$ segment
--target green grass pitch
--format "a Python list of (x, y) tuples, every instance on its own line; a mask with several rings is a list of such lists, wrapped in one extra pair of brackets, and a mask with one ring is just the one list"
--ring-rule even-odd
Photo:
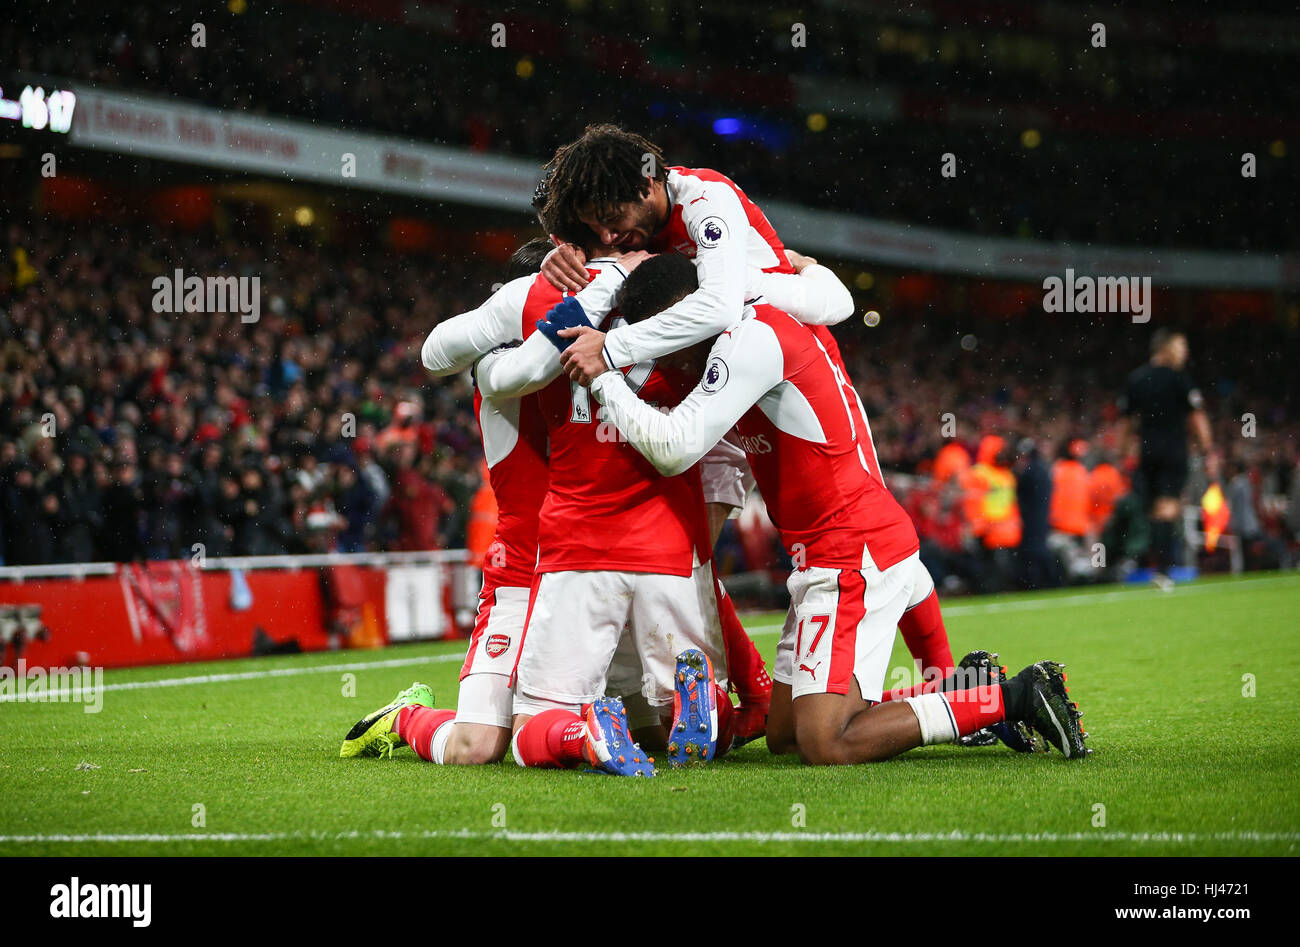
[[(339, 760), (339, 742), (354, 721), (418, 678), (453, 707), (463, 643), (407, 645), (380, 652), (340, 652), (108, 672), (102, 712), (88, 715), (78, 703), (0, 703), (0, 855), (198, 855), (875, 854), (1289, 855), (1300, 845), (1300, 742), (1295, 686), (1300, 672), (1300, 575), (1200, 581), (1170, 591), (1118, 588), (948, 601), (945, 611), (954, 651), (996, 649), (1012, 670), (1043, 657), (1067, 662), (1072, 694), (1084, 710), (1094, 756), (1071, 764), (1056, 754), (1019, 756), (1005, 749), (923, 748), (881, 765), (808, 769), (755, 743), (714, 764), (636, 781), (570, 771), (527, 771), (510, 764), (470, 769), (426, 765), (405, 747), (391, 759)], [(780, 616), (756, 614), (745, 621), (769, 662), (774, 651)], [(892, 666), (910, 666), (900, 639)], [(346, 674), (355, 674), (355, 696), (345, 696)]]

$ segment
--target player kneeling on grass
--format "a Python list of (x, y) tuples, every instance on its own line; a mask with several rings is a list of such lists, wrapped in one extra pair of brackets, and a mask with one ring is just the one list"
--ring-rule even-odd
[[(1061, 664), (1037, 662), (1007, 680), (881, 702), (884, 677), (897, 623), (913, 594), (919, 543), (910, 519), (884, 487), (871, 476), (861, 452), (844, 379), (813, 332), (785, 313), (759, 301), (721, 335), (673, 355), (676, 367), (701, 381), (677, 407), (665, 415), (636, 396), (618, 371), (590, 376), (570, 358), (564, 361), (575, 381), (589, 384), (607, 419), (666, 477), (685, 470), (734, 426), (786, 549), (799, 565), (788, 580), (792, 601), (778, 649), (768, 740), (778, 749), (796, 746), (805, 763), (842, 764), (884, 760), (916, 746), (955, 741), (958, 737), (1003, 722), (1027, 722), (1070, 760), (1087, 755), (1078, 711), (1068, 696)], [(667, 308), (697, 288), (695, 268), (683, 257), (663, 254), (641, 264), (620, 290), (617, 307), (629, 322), (641, 321)], [(576, 337), (593, 329), (565, 330)]]
[[(522, 722), (515, 739), (516, 760), (523, 765), (546, 767), (586, 767), (616, 775), (653, 776), (655, 761), (636, 743), (620, 697), (604, 697), (582, 706), (577, 714), (564, 709), (546, 709)], [(368, 714), (355, 724), (343, 742), (340, 753), (341, 757), (391, 757), (394, 750), (409, 743), (420, 758), (441, 763), (457, 712), (436, 708), (433, 690), (418, 681), (397, 695), (391, 703)], [(719, 752), (718, 736), (727, 729), (719, 724), (720, 699), (726, 701), (726, 693), (715, 681), (711, 662), (704, 653), (690, 648), (678, 656), (673, 718), (667, 748), (673, 762), (705, 762)]]
[[(662, 478), (629, 446), (607, 436), (592, 420), (560, 369), (558, 346), (535, 330), (538, 317), (555, 311), (564, 297), (546, 281), (538, 275), (519, 281), (520, 299), (470, 326), (474, 334), (505, 345), (477, 363), (478, 405), (493, 489), (520, 514), (510, 521), (520, 527), (532, 512), (532, 533), (513, 532), (514, 546), (530, 552), (503, 557), (518, 568), (485, 573), (485, 595), (462, 678), (460, 713), (434, 709), (428, 688), (417, 684), (355, 725), (341, 748), (342, 756), (387, 755), (407, 741), (422, 758), (448, 763), (448, 740), (471, 719), (493, 735), (491, 759), (500, 759), (513, 712), (515, 761), (527, 766), (588, 766), (623, 775), (653, 775), (653, 762), (632, 739), (632, 726), (660, 728), (669, 706), (672, 736), (654, 732), (674, 762), (706, 760), (731, 744), (731, 702), (725, 691), (728, 652), (719, 628), (699, 477)], [(591, 262), (599, 276), (568, 303), (605, 312), (624, 272), (615, 259)], [(440, 353), (476, 348), (435, 332), (426, 344), (426, 365)], [(536, 395), (535, 437), (524, 437), (524, 408), (501, 402)], [(673, 391), (647, 367), (637, 375), (644, 391)], [(466, 695), (478, 680), (491, 685), (491, 699), (467, 707)], [(529, 462), (529, 442), (549, 443), (549, 461)], [(531, 595), (510, 598), (508, 613), (498, 600), (503, 592), (516, 593), (524, 580), (532, 585)], [(622, 693), (641, 702), (630, 723), (620, 698), (599, 695)], [(699, 643), (674, 657), (673, 641), (679, 646)], [(511, 685), (517, 667), (518, 694)]]

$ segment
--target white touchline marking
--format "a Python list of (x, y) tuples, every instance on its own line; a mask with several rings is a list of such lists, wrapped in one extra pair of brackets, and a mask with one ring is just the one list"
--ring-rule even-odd
[(1162, 832), (1078, 832), (970, 833), (957, 830), (949, 832), (751, 832), (729, 831), (699, 832), (580, 832), (559, 831), (529, 832), (505, 830), (494, 832), (464, 829), (456, 830), (228, 833), (52, 834), (0, 835), (0, 844), (101, 843), (246, 842), (386, 840), (476, 840), (530, 843), (685, 842), (742, 842), (775, 843), (800, 842), (905, 844), (939, 842), (1003, 843), (1110, 842), (1195, 844), (1209, 842), (1300, 842), (1300, 832), (1273, 832), (1243, 831), (1202, 833)]
[[(67, 697), (83, 692), (90, 693), (184, 686), (321, 673), (354, 671), (375, 668), (391, 668), (433, 663), (460, 662), (465, 659), (463, 654), (433, 655), (304, 667), (279, 668), (245, 672), (209, 674), (186, 677), (105, 684), (98, 688), (64, 689), (56, 691), (41, 691), (40, 702), (50, 701), (57, 697)], [(24, 694), (0, 693), (0, 702), (24, 702)]]

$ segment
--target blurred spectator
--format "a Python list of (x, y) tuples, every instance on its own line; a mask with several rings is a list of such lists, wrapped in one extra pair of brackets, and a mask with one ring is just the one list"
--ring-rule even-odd
[(920, 557), (937, 585), (945, 591), (980, 590), (985, 587), (985, 571), (979, 558), (970, 551), (975, 542), (970, 526), (963, 520), (961, 483), (957, 477), (941, 483), (936, 479), (915, 481), (903, 498), (904, 506), (916, 527), (920, 543)]
[(1089, 515), (1092, 535), (1099, 535), (1110, 519), (1119, 498), (1128, 492), (1129, 486), (1119, 469), (1107, 459), (1108, 455), (1103, 453), (1089, 475), (1088, 489), (1091, 507)]
[(104, 491), (102, 505), (102, 531), (97, 545), (103, 559), (119, 562), (129, 562), (144, 558), (144, 546), (142, 537), (144, 496), (135, 464), (123, 458), (116, 466), (110, 486)]
[(233, 534), (223, 517), (222, 465), (224, 457), (222, 445), (210, 440), (198, 449), (197, 467), (189, 472), (190, 487), (187, 494), (189, 503), (185, 518), (187, 535), (200, 544), (205, 556), (218, 557), (229, 555)]
[(95, 536), (102, 526), (100, 488), (97, 484), (86, 453), (77, 447), (69, 451), (66, 465), (59, 486), (63, 519), (59, 533), (59, 561), (66, 562), (92, 561), (95, 556)]
[(1285, 519), (1285, 527), (1291, 542), (1300, 542), (1300, 454), (1290, 471), (1290, 490), (1287, 497)]
[(1237, 536), (1242, 544), (1242, 549), (1250, 568), (1278, 569), (1290, 567), (1291, 559), (1286, 543), (1277, 537), (1266, 534), (1262, 527), (1257, 505), (1256, 488), (1250, 475), (1242, 465), (1234, 462), (1228, 465), (1228, 480), (1224, 492), (1230, 513), (1228, 532)]
[(193, 488), (185, 473), (181, 454), (176, 450), (164, 451), (160, 448), (154, 448), (146, 455), (149, 468), (144, 481), (146, 548), (146, 558), (163, 560), (189, 556), (189, 548), (182, 552), (181, 532), (187, 524), (187, 515), (191, 506), (190, 493)]
[(347, 553), (364, 551), (375, 536), (379, 514), (382, 504), (367, 480), (359, 475), (354, 467), (348, 464), (340, 464), (337, 469), (334, 486), (336, 499), (335, 508), (345, 523), (338, 537), (338, 551)]
[[(238, 556), (256, 556), (284, 554), (293, 529), (289, 519), (285, 514), (285, 500), (280, 490), (265, 481), (260, 470), (254, 466), (250, 463), (240, 472), (238, 480), (238, 505), (234, 514), (234, 554)], [(297, 523), (300, 532), (308, 526), (304, 519)]]
[(469, 520), (466, 532), (466, 548), (470, 555), (470, 561), (476, 568), (483, 569), (485, 558), (489, 554), (498, 523), (499, 510), (495, 495), (488, 480), (486, 462), (481, 462), (480, 469), (481, 485), (474, 495), (470, 505)]
[(392, 548), (401, 551), (437, 549), (442, 547), (440, 531), (440, 519), (453, 508), (452, 502), (445, 492), (425, 478), (415, 467), (416, 447), (412, 441), (402, 441), (393, 447), (396, 473), (388, 506), (389, 513), (396, 522), (396, 536)]
[[(1020, 582), (1027, 588), (1049, 588), (1060, 584), (1059, 573), (1048, 543), (1051, 520), (1051, 511), (1055, 496), (1053, 478), (1041, 454), (1038, 443), (1033, 438), (1023, 438), (1016, 447), (1017, 458), (1014, 475), (1015, 504), (1019, 514), (1018, 557)], [(1011, 542), (1014, 533), (1007, 532), (1007, 541)], [(1004, 456), (1006, 448), (1000, 448), (999, 454)], [(1000, 459), (994, 461), (995, 466), (1001, 463)]]
[(973, 465), (966, 474), (964, 513), (974, 536), (979, 542), (988, 591), (1000, 591), (1007, 587), (1016, 571), (1013, 551), (1019, 546), (1022, 535), (1022, 520), (1016, 492), (1016, 477), (1011, 468), (1012, 452), (1004, 438), (997, 435), (986, 435), (980, 442)]
[(955, 478), (959, 481), (964, 477), (971, 464), (970, 452), (961, 441), (954, 439), (944, 444), (936, 454), (933, 466), (933, 476), (938, 483), (944, 484)]
[(1052, 529), (1046, 543), (1066, 576), (1072, 581), (1084, 581), (1094, 578), (1091, 547), (1094, 541), (1093, 502), (1090, 486), (1090, 474), (1081, 459), (1087, 451), (1087, 443), (1077, 439), (1062, 440), (1051, 471), (1049, 524)]

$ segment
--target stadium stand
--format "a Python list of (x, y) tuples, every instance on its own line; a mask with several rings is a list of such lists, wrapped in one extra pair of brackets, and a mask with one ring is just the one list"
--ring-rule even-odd
[[(910, 17), (879, 4), (822, 4), (799, 23), (818, 41), (795, 46), (787, 20), (753, 4), (669, 2), (648, 5), (572, 0), (566, 6), (587, 27), (558, 29), (552, 5), (535, 0), (515, 3), (502, 48), (482, 49), (495, 23), (485, 11), (443, 2), (356, 4), (325, 1), (246, 6), (240, 16), (191, 0), (156, 8), (80, 3), (54, 11), (38, 0), (15, 0), (10, 16), (39, 23), (60, 42), (34, 46), (16, 31), (0, 37), (0, 60), (14, 70), (172, 96), (245, 112), (302, 117), (323, 125), (367, 129), (489, 152), (543, 158), (593, 120), (615, 120), (636, 127), (658, 141), (674, 163), (725, 168), (750, 194), (876, 217), (1000, 236), (1142, 245), (1274, 251), (1296, 248), (1300, 190), (1285, 145), (1300, 128), (1300, 108), (1284, 49), (1264, 41), (1295, 22), (1265, 14), (1188, 17), (1158, 6), (1108, 18), (1114, 36), (1107, 49), (1090, 46), (1086, 12), (1064, 5), (923, 3)], [(1254, 144), (1260, 163), (1251, 187), (1219, 192), (1211, 215), (1189, 183), (1208, 167), (1237, 165), (1243, 140)], [(943, 153), (959, 156), (959, 176), (944, 180), (935, 173)], [(1245, 99), (1271, 102), (1271, 113), (1243, 113), (1233, 105)], [(205, 24), (205, 48), (193, 48), (190, 24)], [(440, 46), (439, 69), (427, 68), (430, 41)], [(322, 52), (342, 46), (356, 51), (346, 59)], [(628, 29), (644, 34), (644, 44), (627, 41)], [(583, 103), (580, 111), (553, 107), (562, 102)], [(1206, 83), (1207, 73), (1232, 80)]]
[[(497, 274), (493, 265), (457, 257), (405, 257), (381, 245), (360, 254), (350, 247), (307, 244), (293, 234), (259, 240), (180, 231), (146, 221), (98, 227), (54, 219), (6, 225), (0, 292), (1, 375), (0, 458), (5, 564), (180, 558), (198, 541), (213, 555), (463, 547), (471, 500), (482, 483), (467, 379), (429, 380), (418, 364), (418, 350), (429, 325), (478, 304)], [(856, 321), (836, 331), (871, 418), (878, 453), (928, 541), (960, 558), (967, 519), (959, 490), (930, 491), (936, 456), (949, 442), (936, 418), (954, 414), (956, 440), (973, 456), (983, 435), (997, 434), (1012, 444), (1031, 436), (1048, 459), (1064, 441), (1083, 439), (1087, 465), (1123, 464), (1116, 441), (1114, 397), (1126, 370), (1143, 359), (1141, 338), (1127, 348), (1081, 323), (1046, 318), (1029, 306), (1012, 320), (967, 306), (958, 321), (931, 304), (898, 302), (885, 326), (871, 329)], [(1296, 355), (1293, 335), (1263, 324), (1246, 333), (1191, 332), (1192, 351), (1233, 487), (1234, 529), (1255, 538), (1252, 565), (1285, 562), (1297, 531), (1282, 499), (1300, 488), (1296, 421), (1286, 408), (1291, 387), (1280, 366)], [(227, 271), (256, 260), (267, 310), (254, 328), (240, 325), (238, 315), (152, 313), (150, 280), (179, 258), (195, 271)], [(1246, 411), (1262, 419), (1256, 439), (1230, 436)], [(1262, 342), (1277, 361), (1272, 370), (1254, 371)], [(736, 571), (765, 567), (737, 552)], [(963, 281), (944, 281), (941, 291), (963, 293)], [(45, 416), (53, 415), (56, 438), (42, 434)], [(342, 433), (346, 415), (355, 417), (354, 437)], [(935, 573), (960, 575), (940, 562)]]
[[(256, 254), (279, 263), (260, 269), (269, 310), (249, 333), (236, 315), (156, 314), (149, 310), (150, 280), (176, 258), (213, 271), (254, 258), (248, 241), (168, 232), (150, 224), (90, 229), (53, 222), (6, 229), (5, 259), (25, 261), (0, 278), (3, 395), (0, 477), (3, 481), (5, 562), (10, 565), (75, 561), (185, 558), (194, 542), (203, 542), (210, 556), (300, 552), (429, 549), (464, 545), (466, 510), (477, 486), (477, 434), (465, 379), (428, 384), (417, 356), (428, 326), (476, 303), (491, 274), (486, 267), (459, 260), (415, 270), (383, 251), (360, 257), (341, 249), (305, 248), (284, 239)], [(52, 414), (57, 438), (42, 436), (42, 419)], [(343, 436), (348, 414), (354, 419), (355, 435)]]

